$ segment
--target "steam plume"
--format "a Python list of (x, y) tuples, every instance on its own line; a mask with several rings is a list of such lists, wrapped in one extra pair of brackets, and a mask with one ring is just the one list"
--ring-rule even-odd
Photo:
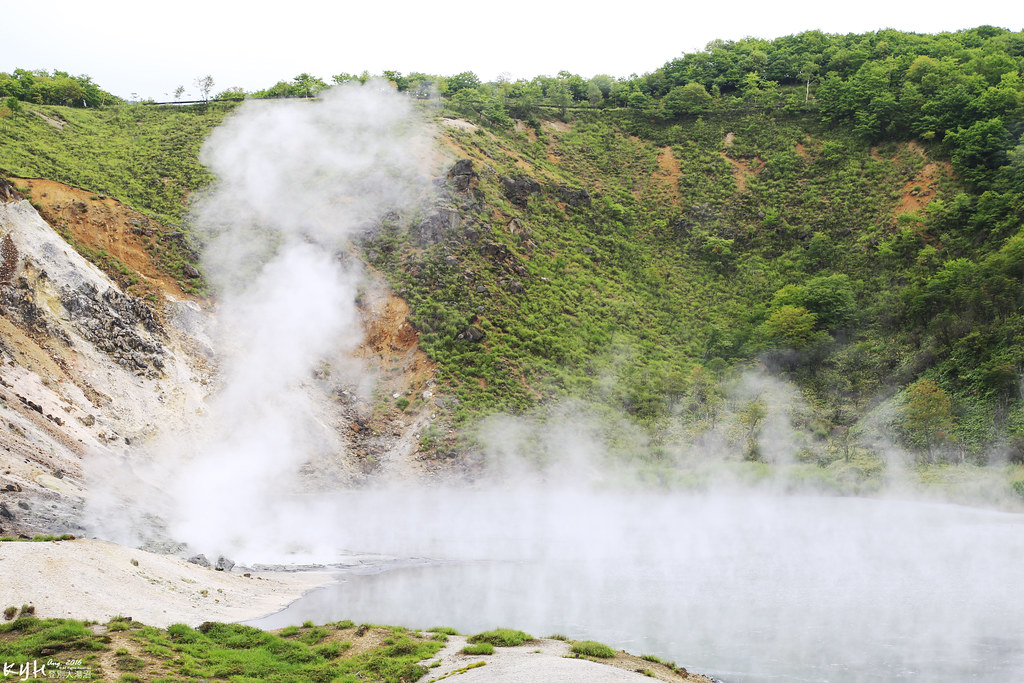
[(308, 384), (318, 362), (358, 346), (362, 335), (354, 302), (361, 273), (346, 256), (347, 240), (388, 211), (409, 208), (424, 187), (431, 140), (430, 131), (410, 101), (380, 82), (331, 89), (315, 102), (247, 102), (208, 138), (201, 156), (218, 181), (194, 206), (193, 223), (205, 241), (204, 266), (218, 299), (216, 339), (221, 382), (194, 428), (164, 441), (151, 465), (136, 465), (136, 474), (153, 485), (146, 507), (164, 522), (171, 537), (205, 553), (241, 556), (262, 554), (264, 558), (286, 551), (306, 527), (305, 507), (281, 509), (296, 492), (297, 474), (304, 463), (344, 448), (337, 436), (319, 419)]

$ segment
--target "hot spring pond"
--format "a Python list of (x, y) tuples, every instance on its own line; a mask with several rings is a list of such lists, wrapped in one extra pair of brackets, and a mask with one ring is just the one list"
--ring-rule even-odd
[[(451, 500), (421, 519), (412, 514), (418, 501), (409, 500), (410, 513), (399, 530), (376, 529), (379, 548), (372, 547), (374, 528), (364, 529), (360, 549), (395, 553), (404, 543), (412, 560), (341, 572), (338, 583), (311, 593), (279, 613), (251, 623), (264, 628), (343, 619), (417, 627), (452, 626), (467, 634), (505, 625), (545, 637), (558, 632), (578, 639), (594, 639), (637, 654), (651, 654), (730, 683), (757, 681), (1010, 681), (1024, 678), (1024, 516), (948, 505), (844, 498), (748, 496), (636, 496), (564, 494), (557, 505), (513, 498), (497, 506), (486, 497)], [(516, 510), (522, 524), (496, 524)], [(463, 522), (439, 523), (459, 508)]]

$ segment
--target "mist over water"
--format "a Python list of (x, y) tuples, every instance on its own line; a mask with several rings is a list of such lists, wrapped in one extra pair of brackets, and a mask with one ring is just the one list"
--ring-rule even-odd
[(341, 584), (311, 594), (282, 613), (253, 623), (270, 629), (310, 619), (319, 622), (346, 618), (362, 622), (452, 626), (467, 634), (506, 625), (543, 637), (555, 633), (598, 640), (637, 654), (652, 654), (728, 681), (1018, 680), (1024, 669), (1024, 598), (1017, 589), (1024, 555), (1024, 522), (1019, 515), (945, 505), (878, 499), (782, 496), (746, 491), (701, 494), (600, 492), (555, 485), (538, 487), (357, 493), (347, 496), (346, 517), (360, 522), (342, 533), (348, 542), (407, 558), (431, 558), (432, 562), (366, 569), (343, 575)]
[[(727, 680), (1011, 680), (1024, 672), (1024, 597), (1017, 587), (1024, 562), (1024, 518), (1012, 514), (906, 501), (783, 495), (771, 488), (742, 487), (729, 477), (714, 477), (701, 493), (652, 489), (634, 469), (613, 464), (598, 421), (569, 408), (543, 428), (529, 419), (492, 419), (479, 432), (488, 452), (487, 474), (470, 483), (379, 483), (359, 490), (303, 492), (297, 475), (302, 465), (337, 446), (311, 404), (309, 379), (318, 363), (361, 342), (355, 300), (362, 275), (345, 253), (347, 240), (386, 211), (412, 207), (427, 184), (430, 132), (406, 100), (382, 85), (333, 89), (316, 103), (248, 102), (211, 137), (202, 154), (219, 181), (196, 205), (195, 222), (206, 238), (204, 264), (218, 296), (216, 347), (222, 382), (189, 432), (171, 435), (130, 470), (103, 470), (110, 484), (91, 501), (99, 535), (127, 542), (148, 541), (147, 530), (110, 522), (126, 516), (103, 513), (127, 494), (136, 521), (156, 520), (161, 533), (213, 558), (221, 554), (242, 563), (335, 563), (354, 553), (370, 553), (395, 559), (355, 574), (259, 624), (266, 626), (343, 619), (418, 626), (448, 625), (469, 632), (500, 626), (600, 640), (639, 653), (651, 653)], [(759, 446), (764, 458), (785, 465), (805, 445), (788, 419), (795, 392), (763, 375), (744, 376), (737, 392), (770, 398)], [(708, 460), (719, 446), (714, 433), (677, 455), (683, 461)], [(637, 431), (635, 450), (645, 450), (645, 436)]]

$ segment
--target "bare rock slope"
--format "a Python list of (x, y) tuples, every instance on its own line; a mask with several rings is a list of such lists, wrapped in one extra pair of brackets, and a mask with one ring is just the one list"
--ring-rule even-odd
[[(44, 193), (29, 202), (5, 180), (0, 200), (0, 536), (83, 533), (87, 526), (81, 512), (88, 488), (86, 462), (129, 463), (146, 456), (147, 447), (159, 438), (187, 433), (218, 385), (217, 358), (211, 339), (215, 321), (215, 304), (175, 291), (172, 283), (144, 261), (145, 251), (124, 246), (137, 236), (140, 219), (107, 197), (92, 212), (103, 217), (76, 227), (73, 236), (79, 244), (98, 239), (88, 231), (102, 232), (102, 245), (123, 250), (138, 279), (150, 284), (146, 300), (127, 293), (116, 282), (71, 247), (42, 216), (67, 229), (65, 205), (86, 204), (89, 194), (46, 181)], [(395, 409), (392, 396), (423, 393), (433, 381), (434, 366), (418, 347), (416, 334), (405, 318), (409, 308), (383, 286), (368, 288), (362, 306), (367, 339), (355, 354), (326, 365), (305, 386), (330, 442), (323, 458), (302, 467), (310, 489), (336, 486), (383, 473), (413, 476), (424, 468), (418, 458), (416, 433), (430, 422), (432, 407), (428, 401), (413, 415)]]

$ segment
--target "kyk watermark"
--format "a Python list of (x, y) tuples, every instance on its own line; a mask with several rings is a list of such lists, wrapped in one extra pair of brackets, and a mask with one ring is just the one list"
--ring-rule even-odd
[(3, 662), (2, 679), (22, 680), (37, 679), (93, 679), (92, 667), (84, 666), (81, 659), (69, 659), (62, 661), (48, 659), (44, 664), (36, 660), (19, 664)]

